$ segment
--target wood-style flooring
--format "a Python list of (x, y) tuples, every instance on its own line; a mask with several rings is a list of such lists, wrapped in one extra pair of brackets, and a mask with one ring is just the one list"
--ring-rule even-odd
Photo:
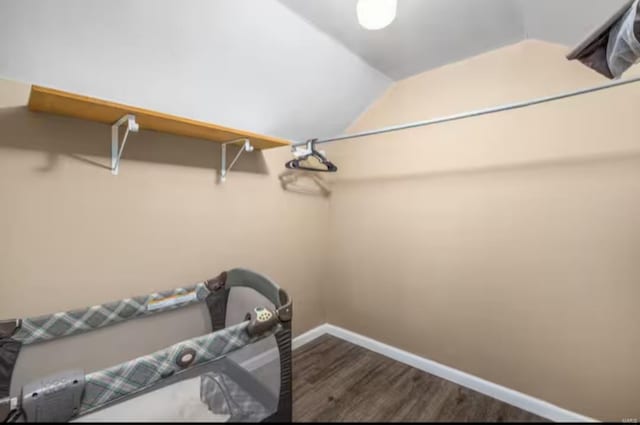
[(411, 367), (332, 336), (326, 335), (294, 351), (293, 360), (293, 413), (294, 421), (307, 422), (389, 422), (448, 421), (487, 422), (547, 422), (543, 418)]

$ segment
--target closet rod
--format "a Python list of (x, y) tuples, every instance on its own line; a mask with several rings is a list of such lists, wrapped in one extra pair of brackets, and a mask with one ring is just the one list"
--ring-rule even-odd
[[(633, 83), (640, 82), (640, 77), (637, 77), (628, 79), (616, 81), (602, 85), (535, 99), (483, 109), (427, 120), (391, 126), (373, 130), (316, 140), (314, 144), (319, 144), (365, 137), (397, 131), (447, 122), (485, 115), (510, 110), (518, 109), (530, 106), (577, 96)], [(293, 147), (305, 146), (306, 142), (293, 144)]]

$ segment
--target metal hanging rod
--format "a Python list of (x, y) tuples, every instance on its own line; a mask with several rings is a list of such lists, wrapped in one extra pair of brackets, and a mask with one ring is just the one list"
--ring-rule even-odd
[[(319, 144), (365, 137), (397, 131), (426, 126), (474, 117), (510, 110), (520, 109), (526, 107), (559, 100), (608, 89), (633, 83), (640, 82), (640, 77), (637, 77), (628, 79), (616, 81), (602, 85), (578, 90), (550, 96), (483, 109), (438, 118), (391, 126), (373, 130), (316, 140), (314, 144)], [(292, 145), (295, 147), (305, 146), (307, 142), (302, 142)]]

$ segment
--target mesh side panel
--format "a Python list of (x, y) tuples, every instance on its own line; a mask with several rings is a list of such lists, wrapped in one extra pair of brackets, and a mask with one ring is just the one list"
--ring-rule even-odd
[(258, 383), (267, 389), (270, 394), (277, 398), (280, 391), (280, 361), (275, 336), (270, 336), (247, 346), (228, 355), (228, 358), (258, 381)]
[(90, 374), (85, 377), (85, 387), (80, 412), (87, 413), (95, 409), (101, 408), (106, 404), (120, 401), (133, 394), (155, 385), (161, 385), (166, 378), (180, 374), (182, 367), (179, 362), (185, 352), (191, 352), (190, 367), (207, 364), (213, 360), (251, 344), (260, 339), (247, 333), (248, 321), (204, 336), (184, 341), (148, 355)]
[(206, 404), (211, 412), (215, 415), (229, 415), (232, 421), (238, 421), (257, 422), (267, 417), (270, 413), (267, 407), (263, 405), (261, 401), (255, 398), (234, 380), (225, 374), (209, 373), (201, 377), (201, 388), (200, 393), (201, 401)]
[[(278, 410), (281, 391), (281, 376), (279, 352), (275, 336), (270, 336), (230, 354), (228, 358), (232, 360), (259, 382), (272, 396), (267, 408), (270, 417)], [(230, 289), (226, 321), (227, 327), (243, 320), (246, 313), (257, 306), (272, 308), (276, 307), (267, 298), (250, 288), (234, 287)], [(236, 419), (241, 422), (244, 419)]]
[(73, 422), (225, 422), (229, 420), (229, 415), (217, 415), (210, 411), (200, 398), (200, 376), (175, 383), (84, 416), (78, 418)]
[[(228, 357), (244, 368), (255, 377), (275, 395), (279, 394), (280, 388), (280, 368), (279, 359), (275, 337), (271, 336), (231, 353)], [(258, 305), (270, 308), (274, 308), (273, 304), (266, 298), (250, 288), (235, 287), (230, 290), (226, 322), (227, 327), (243, 321), (246, 313)]]
[(166, 385), (147, 391), (127, 400), (78, 418), (74, 422), (225, 422), (257, 422), (269, 417), (277, 410), (278, 400), (273, 388), (269, 388), (259, 380), (255, 373), (227, 358), (223, 358), (199, 369), (197, 374), (189, 374), (186, 379), (178, 379)]

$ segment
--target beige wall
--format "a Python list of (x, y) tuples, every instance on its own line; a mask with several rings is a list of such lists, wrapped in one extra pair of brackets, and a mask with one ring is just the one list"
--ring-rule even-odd
[(298, 195), (282, 191), (277, 176), (289, 155), (288, 148), (257, 152), (242, 158), (224, 185), (216, 185), (216, 170), (219, 166), (219, 144), (150, 132), (134, 133), (127, 143), (119, 177), (113, 176), (107, 168), (110, 164), (110, 126), (67, 118), (28, 112), (26, 108), (29, 86), (0, 80), (0, 317), (28, 316), (88, 305), (193, 283), (215, 276), (223, 270), (235, 267), (247, 267), (268, 275), (289, 291), (295, 302), (294, 332), (299, 333), (324, 322), (326, 318), (317, 293), (324, 274), (327, 243), (328, 201), (324, 198)]
[[(215, 184), (215, 168), (220, 161), (217, 144), (146, 132), (131, 137), (119, 177), (109, 173), (109, 126), (25, 111), (27, 86), (2, 81), (0, 85), (0, 257), (0, 317), (25, 316), (82, 306), (198, 281), (235, 266), (249, 267), (271, 276), (294, 295), (296, 334), (327, 321), (587, 415), (610, 420), (640, 416), (640, 367), (636, 364), (640, 343), (637, 309), (640, 293), (640, 140), (635, 133), (640, 100), (640, 86), (631, 86), (519, 111), (325, 146), (340, 168), (331, 200), (283, 192), (276, 178), (289, 154), (286, 148), (246, 156), (224, 186)], [(564, 48), (536, 42), (526, 42), (398, 82), (352, 126), (354, 131), (432, 117), (603, 83), (594, 73), (563, 60)]]
[[(325, 147), (340, 167), (331, 201), (330, 284), (324, 287), (328, 321), (585, 415), (612, 420), (640, 416), (640, 327), (637, 313), (640, 296), (640, 141), (637, 132), (640, 84), (550, 104), (418, 130), (409, 130)], [(604, 83), (596, 74), (564, 60), (565, 48), (529, 41), (398, 82), (350, 128), (355, 131), (454, 113)]]

